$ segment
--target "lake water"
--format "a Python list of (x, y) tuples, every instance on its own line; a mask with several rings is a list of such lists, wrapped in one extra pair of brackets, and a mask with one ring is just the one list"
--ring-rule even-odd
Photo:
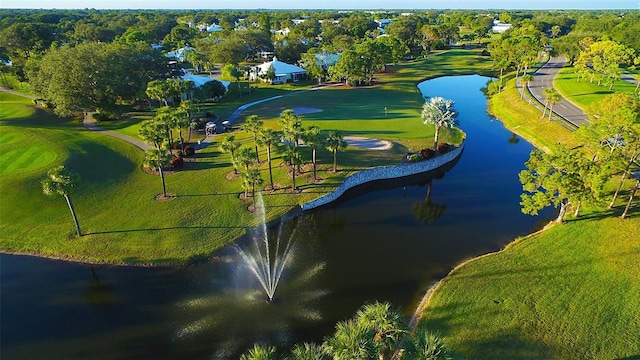
[[(487, 113), (486, 99), (480, 91), (488, 79), (480, 76), (438, 77), (420, 84), (419, 89), (427, 96), (440, 96), (454, 100), (460, 126), (467, 134), (466, 147), (458, 162), (444, 174), (429, 174), (399, 182), (377, 184), (366, 191), (360, 189), (336, 204), (306, 213), (270, 230), (270, 239), (293, 240), (293, 257), (284, 272), (273, 303), (266, 303), (264, 294), (235, 251), (230, 248), (220, 250), (210, 261), (181, 268), (143, 268), (84, 265), (23, 256), (0, 255), (1, 334), (0, 343), (3, 359), (29, 358), (155, 358), (236, 358), (255, 342), (270, 343), (286, 350), (294, 343), (309, 341), (321, 342), (338, 321), (351, 317), (360, 306), (371, 301), (388, 301), (410, 314), (428, 288), (461, 261), (499, 249), (516, 237), (530, 232), (542, 223), (542, 219), (521, 214), (519, 205), (521, 189), (517, 176), (532, 149), (531, 145), (513, 135)], [(251, 241), (248, 237), (237, 242), (244, 247)]]

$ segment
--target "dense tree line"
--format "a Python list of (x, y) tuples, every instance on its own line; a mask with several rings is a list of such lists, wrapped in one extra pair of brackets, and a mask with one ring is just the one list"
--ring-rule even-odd
[[(515, 69), (517, 74), (529, 67), (539, 50), (551, 39), (556, 52), (567, 54), (572, 62), (578, 61), (583, 52), (596, 44), (612, 41), (635, 52), (640, 45), (639, 12), (519, 11), (492, 13), (466, 10), (413, 12), (407, 15), (392, 11), (383, 12), (289, 11), (217, 10), (125, 11), (84, 10), (0, 10), (0, 57), (13, 63), (11, 70), (22, 81), (29, 80), (40, 95), (51, 98), (60, 113), (68, 113), (73, 109), (109, 108), (108, 101), (128, 101), (145, 86), (134, 82), (170, 75), (160, 66), (148, 74), (160, 58), (142, 50), (143, 45), (162, 44), (164, 52), (188, 46), (196, 48), (185, 52), (186, 61), (199, 71), (213, 70), (215, 64), (231, 64), (236, 68), (237, 80), (244, 76), (243, 62), (257, 60), (268, 54), (275, 54), (281, 61), (304, 64), (318, 80), (329, 77), (356, 85), (371, 83), (374, 73), (383, 69), (385, 64), (411, 57), (423, 56), (433, 49), (445, 48), (461, 39), (481, 43), (487, 37), (494, 18), (514, 24), (512, 28), (490, 44), (489, 49), (498, 70)], [(66, 80), (63, 75), (45, 72), (62, 56), (67, 56), (69, 65), (60, 69), (74, 75), (76, 82), (101, 84), (88, 77), (88, 70), (70, 69), (71, 64), (90, 64), (102, 75), (118, 70), (141, 70), (140, 79), (126, 79), (122, 88), (105, 87), (108, 96), (94, 94), (93, 99), (80, 99), (79, 104), (66, 104), (55, 91), (57, 81)], [(342, 54), (339, 63), (320, 69), (307, 54), (315, 55), (320, 52)], [(90, 46), (110, 48), (113, 58), (98, 56), (90, 61), (80, 58)], [(603, 70), (593, 70), (601, 75), (598, 81), (617, 78), (619, 72), (611, 66), (603, 65)], [(113, 55), (114, 49), (123, 49), (126, 44), (135, 52), (133, 64), (121, 55)], [(209, 33), (205, 26), (218, 23), (222, 31)], [(637, 55), (628, 55), (631, 59), (620, 65), (636, 66)], [(593, 69), (593, 56), (582, 62), (588, 70)], [(383, 30), (376, 21), (390, 18), (390, 22)], [(141, 57), (150, 59), (146, 65), (138, 61)], [(465, 35), (461, 36), (460, 28), (465, 28)]]

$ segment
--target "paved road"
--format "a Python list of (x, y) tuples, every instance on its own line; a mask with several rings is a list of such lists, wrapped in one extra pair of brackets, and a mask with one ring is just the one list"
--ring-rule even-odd
[[(567, 61), (565, 57), (552, 57), (547, 63), (533, 74), (533, 80), (528, 85), (529, 90), (538, 101), (544, 104), (545, 98), (543, 91), (548, 87), (553, 87), (553, 81)], [(565, 99), (563, 99), (554, 105), (553, 111), (557, 114), (576, 126), (589, 124), (587, 116), (582, 109)]]

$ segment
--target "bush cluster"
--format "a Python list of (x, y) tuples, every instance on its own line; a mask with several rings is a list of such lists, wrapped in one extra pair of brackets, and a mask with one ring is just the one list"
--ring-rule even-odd
[(182, 168), (184, 164), (184, 159), (180, 156), (174, 156), (171, 160), (170, 162), (173, 168)]

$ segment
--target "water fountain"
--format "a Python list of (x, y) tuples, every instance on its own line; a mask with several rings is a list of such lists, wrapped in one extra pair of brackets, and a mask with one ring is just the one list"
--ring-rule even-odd
[(292, 254), (295, 232), (282, 243), (282, 222), (279, 228), (274, 244), (270, 241), (267, 230), (265, 208), (261, 193), (256, 193), (256, 200), (255, 211), (259, 221), (258, 227), (251, 237), (251, 244), (247, 249), (243, 249), (235, 243), (234, 247), (245, 263), (259, 282), (266, 293), (268, 302), (272, 302), (274, 298), (275, 292), (284, 270)]

